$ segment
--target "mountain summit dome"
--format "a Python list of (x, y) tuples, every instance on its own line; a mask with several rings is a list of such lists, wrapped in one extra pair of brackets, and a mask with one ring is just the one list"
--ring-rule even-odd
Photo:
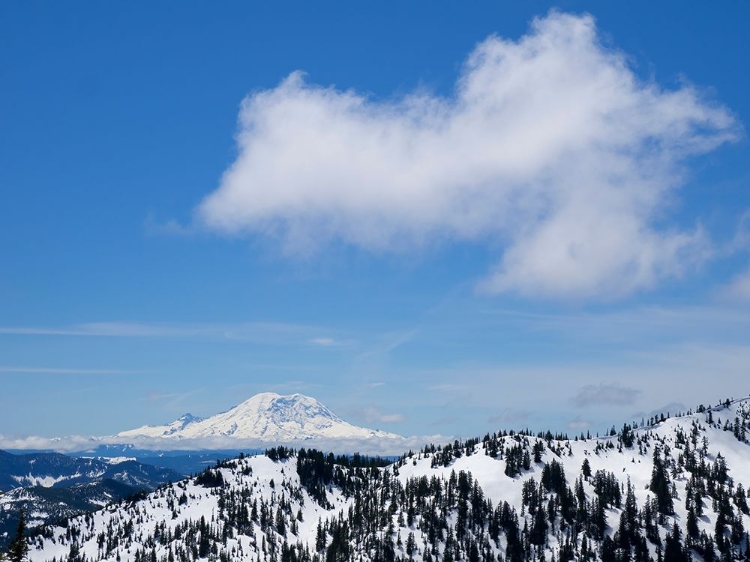
[(157, 437), (175, 439), (186, 439), (220, 437), (231, 437), (239, 439), (254, 439), (270, 442), (281, 442), (305, 440), (318, 438), (341, 439), (359, 439), (375, 437), (399, 438), (391, 433), (355, 426), (345, 421), (315, 399), (301, 394), (283, 395), (267, 392), (258, 394), (227, 411), (204, 419), (196, 418), (190, 422), (186, 415), (171, 424), (159, 426), (145, 426), (119, 433), (117, 437)]

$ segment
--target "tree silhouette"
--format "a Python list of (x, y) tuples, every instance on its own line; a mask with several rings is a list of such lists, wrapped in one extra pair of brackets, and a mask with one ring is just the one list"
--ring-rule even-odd
[(16, 533), (8, 548), (8, 560), (11, 562), (21, 562), (26, 559), (28, 552), (28, 546), (26, 542), (26, 523), (24, 511), (21, 510), (18, 524), (16, 529)]

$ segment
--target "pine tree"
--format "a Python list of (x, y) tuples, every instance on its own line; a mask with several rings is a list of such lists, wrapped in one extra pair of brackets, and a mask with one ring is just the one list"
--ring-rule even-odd
[(653, 469), (649, 489), (655, 494), (658, 512), (662, 515), (670, 515), (674, 513), (674, 508), (668, 471), (664, 463), (661, 458), (658, 446), (654, 451), (653, 460)]
[(26, 523), (24, 511), (21, 509), (15, 536), (9, 545), (8, 550), (8, 558), (9, 562), (21, 562), (26, 559), (28, 552), (28, 546), (25, 535), (26, 533)]
[(698, 522), (694, 509), (689, 509), (687, 514), (686, 529), (688, 537), (693, 540), (698, 538), (700, 530), (699, 531)]
[(327, 540), (326, 534), (321, 524), (321, 520), (318, 520), (318, 524), (316, 534), (316, 551), (319, 552), (323, 551), (325, 549)]
[(746, 515), (750, 515), (750, 511), (748, 507), (747, 499), (745, 491), (741, 483), (739, 483), (737, 488), (735, 496), (735, 502), (740, 511)]
[(584, 478), (588, 479), (591, 475), (591, 469), (590, 464), (588, 458), (585, 458), (582, 464), (582, 466), (581, 470), (584, 477)]
[(524, 470), (529, 470), (531, 465), (531, 458), (529, 453), (528, 450), (525, 450), (523, 456), (523, 466)]

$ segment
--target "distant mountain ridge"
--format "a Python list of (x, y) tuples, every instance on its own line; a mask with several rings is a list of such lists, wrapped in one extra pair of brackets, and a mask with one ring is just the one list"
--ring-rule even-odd
[(228, 411), (206, 418), (198, 418), (188, 414), (169, 424), (158, 426), (146, 426), (118, 433), (116, 437), (127, 438), (202, 439), (216, 437), (229, 437), (239, 439), (251, 439), (267, 442), (293, 442), (320, 438), (337, 439), (401, 438), (401, 436), (383, 431), (355, 426), (345, 421), (315, 399), (301, 394), (284, 396), (270, 392), (256, 395)]
[(56, 453), (11, 454), (0, 450), (0, 492), (4, 492), (20, 487), (65, 487), (108, 479), (139, 489), (146, 488), (151, 489), (171, 479), (180, 478), (179, 474), (171, 470), (142, 464), (131, 458), (78, 458)]

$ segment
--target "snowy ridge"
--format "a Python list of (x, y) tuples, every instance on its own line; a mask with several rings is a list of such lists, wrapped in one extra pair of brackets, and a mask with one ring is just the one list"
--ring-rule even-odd
[(542, 560), (662, 561), (675, 562), (748, 559), (750, 517), (745, 490), (750, 486), (750, 401), (744, 400), (636, 428), (625, 424), (619, 434), (602, 438), (572, 439), (502, 433), (440, 447), (431, 446), (383, 468), (302, 450), (273, 449), (271, 455), (230, 460), (192, 479), (163, 487), (138, 503), (113, 505), (93, 515), (72, 520), (67, 527), (53, 528), (32, 540), (31, 561), (129, 561), (186, 562), (194, 560), (361, 560), (365, 561), (409, 559), (421, 561), (500, 560), (511, 562)]
[(343, 420), (315, 399), (299, 394), (284, 396), (273, 393), (260, 393), (226, 412), (203, 419), (187, 415), (170, 424), (161, 426), (147, 426), (118, 433), (116, 437), (129, 438), (200, 439), (216, 437), (230, 437), (238, 439), (254, 439), (265, 442), (288, 442), (320, 438), (339, 439), (400, 438), (395, 434), (355, 426)]

